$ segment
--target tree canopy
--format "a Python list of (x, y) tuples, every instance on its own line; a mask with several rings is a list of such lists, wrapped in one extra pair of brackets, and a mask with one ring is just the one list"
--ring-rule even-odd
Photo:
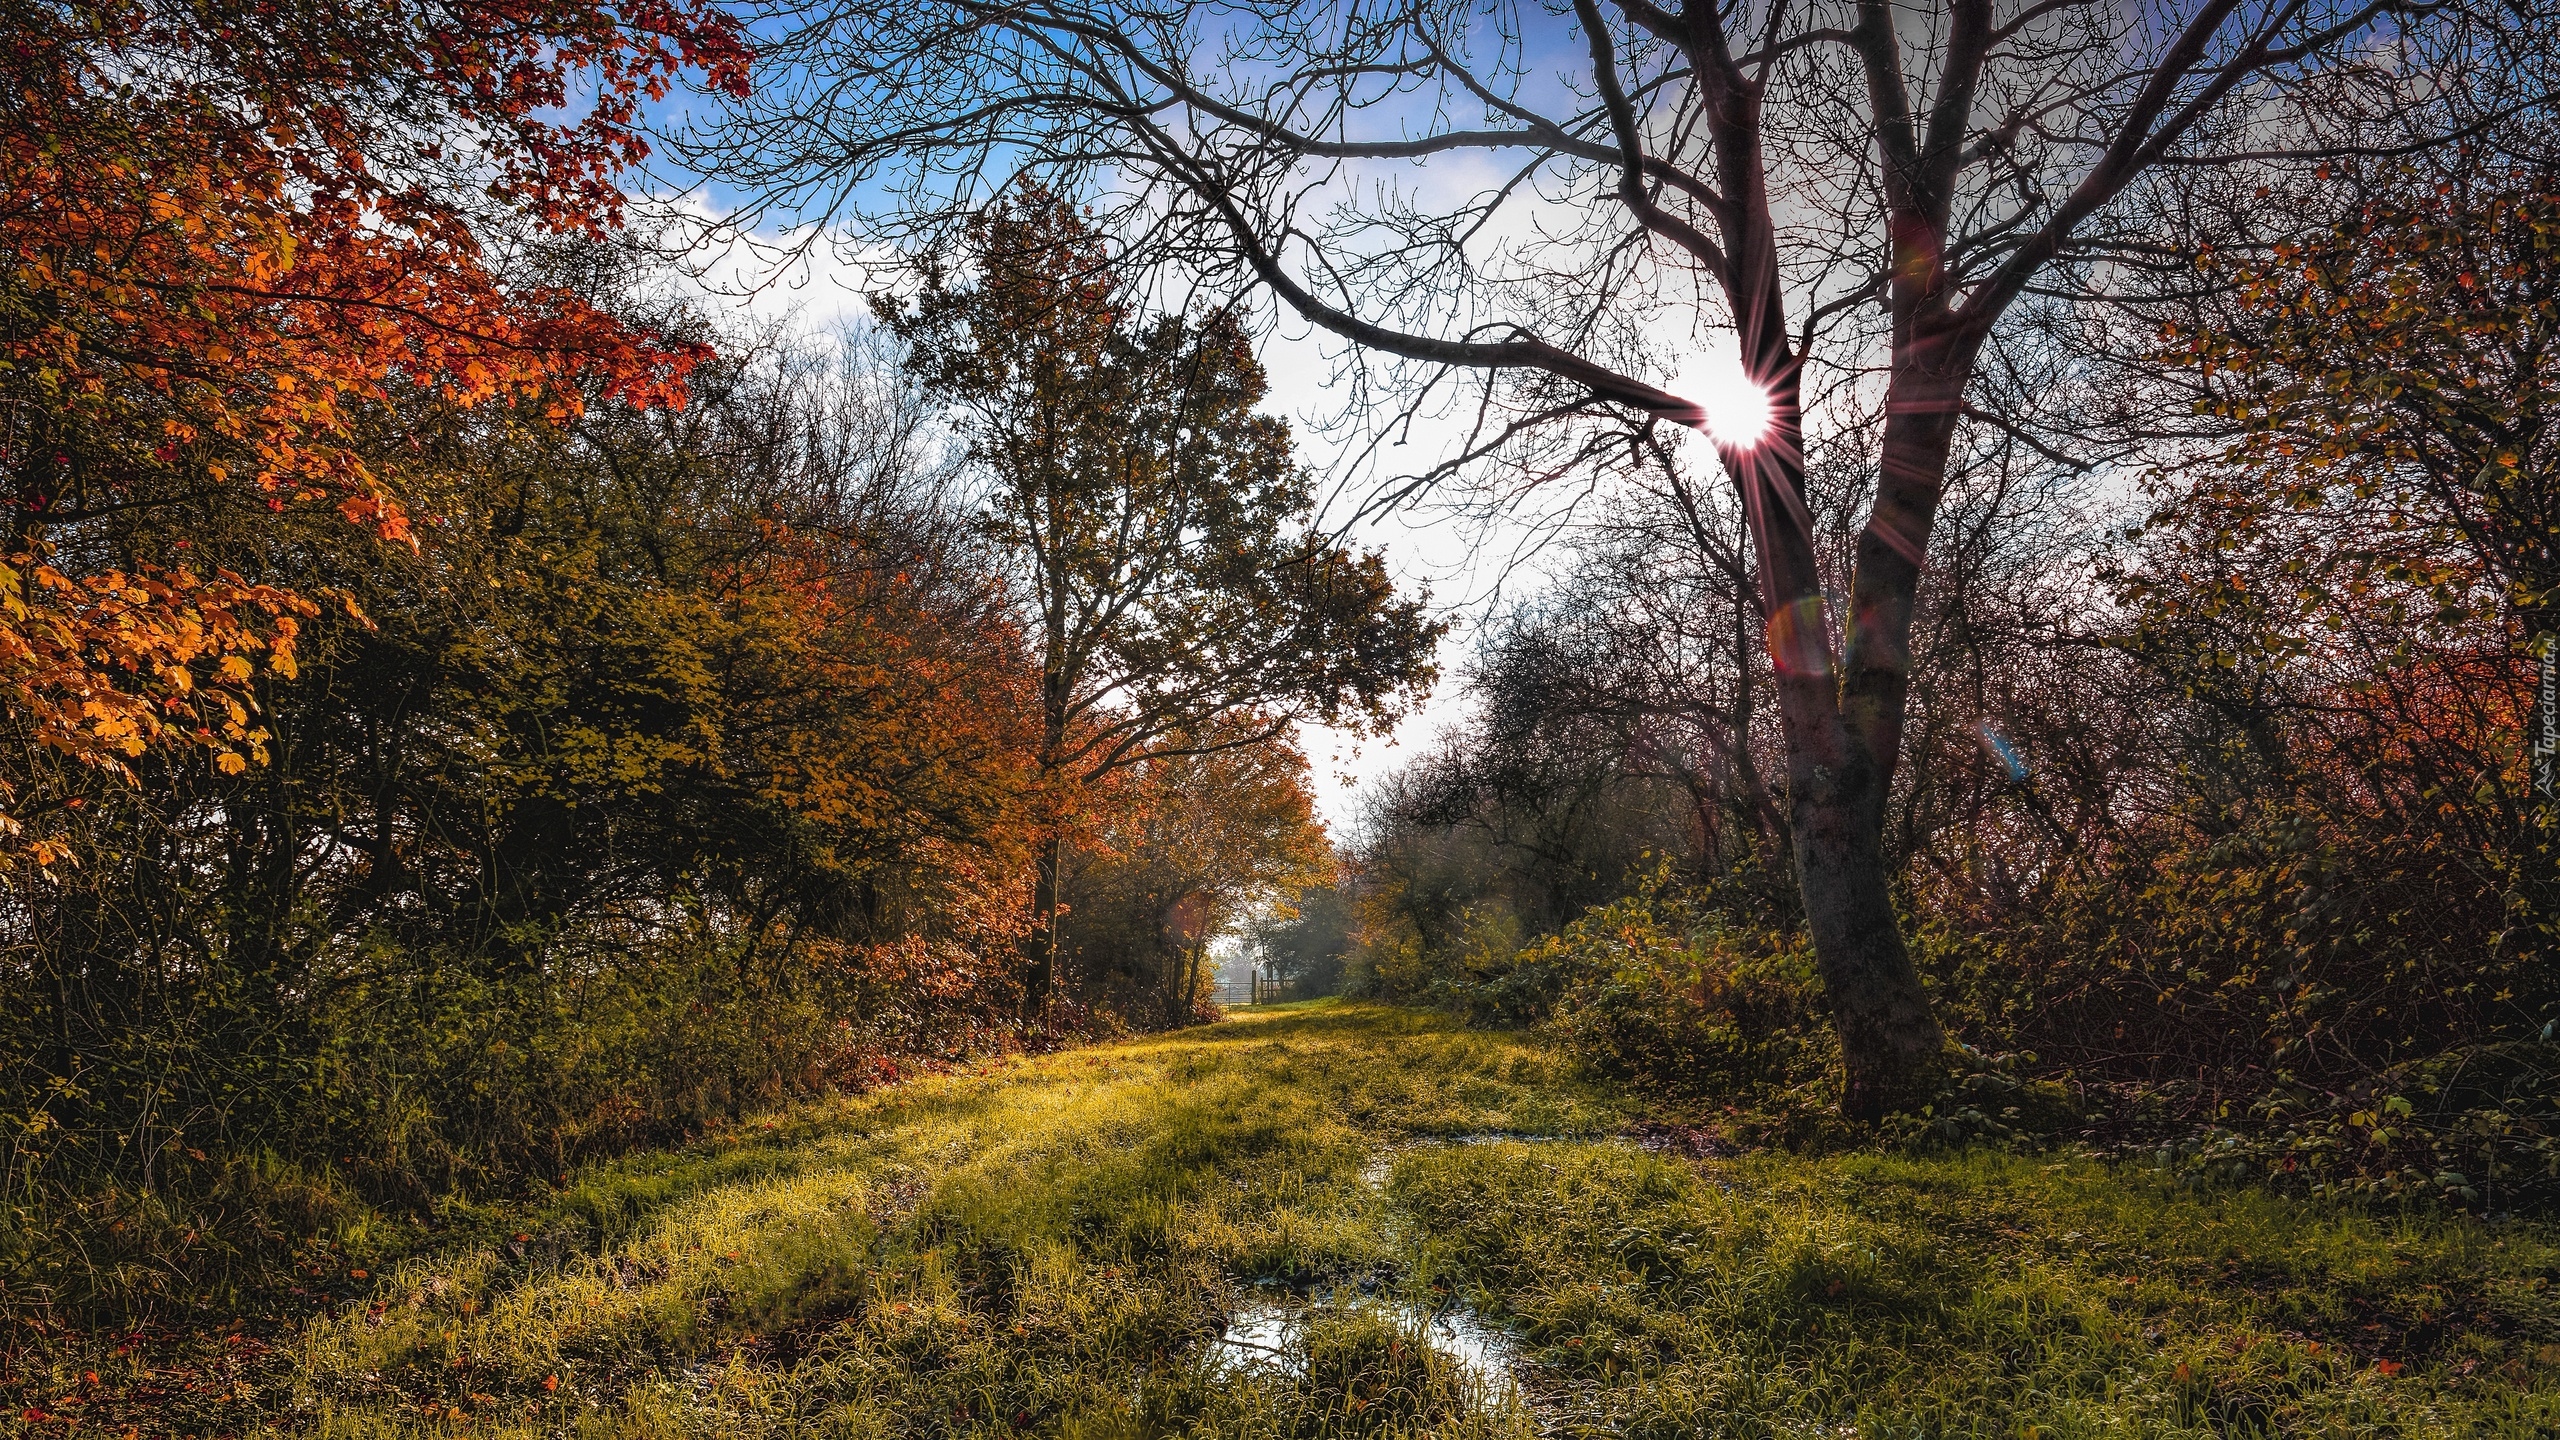
[(1422, 598), (1397, 596), (1380, 554), (1344, 547), (1319, 528), (1312, 483), (1297, 460), (1287, 422), (1259, 411), (1267, 381), (1233, 312), (1143, 315), (1103, 237), (1062, 198), (1033, 187), (1000, 198), (967, 231), (966, 279), (932, 263), (912, 308), (884, 300), (881, 314), (913, 348), (909, 364), (933, 393), (958, 408), (972, 457), (987, 481), (983, 531), (1017, 567), (1040, 675), (1038, 766), (1056, 830), (1042, 867), (1029, 976), (1035, 1006), (1049, 985), (1061, 848), (1083, 792), (1119, 769), (1188, 753), (1249, 747), (1281, 739), (1300, 721), (1381, 726), (1431, 680), (1430, 653), (1444, 627), (1427, 618)]
[[(0, 405), (13, 521), (0, 574), (0, 683), (35, 744), (119, 772), (155, 743), (205, 747), (232, 772), (266, 752), (243, 695), (261, 666), (289, 679), (313, 599), (167, 552), (135, 554), (105, 543), (105, 518), (158, 507), (326, 505), (390, 543), (406, 540), (408, 465), (359, 441), (367, 415), (419, 395), (460, 406), (533, 400), (565, 411), (599, 392), (644, 403), (673, 403), (700, 352), (618, 322), (564, 287), (505, 280), (486, 250), (488, 225), (519, 224), (527, 235), (602, 234), (621, 220), (620, 169), (643, 154), (638, 107), (683, 69), (736, 94), (747, 58), (733, 21), (703, 6), (532, 3), (454, 12), (389, 5), (168, 6), (112, 0), (94, 5), (12, 4), (0, 104), (0, 249), (9, 259), (0, 287)], [(15, 813), (6, 822), (40, 864), (63, 853)]]

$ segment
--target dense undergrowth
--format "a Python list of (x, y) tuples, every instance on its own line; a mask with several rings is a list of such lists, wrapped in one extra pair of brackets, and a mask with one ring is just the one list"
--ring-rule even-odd
[[(1932, 995), (1956, 1036), (1936, 1101), (1886, 1127), (1897, 1138), (2088, 1145), (2178, 1169), (2309, 1195), (2361, 1196), (2493, 1213), (2546, 1210), (2560, 1199), (2560, 1047), (2547, 1039), (2491, 1032), (2469, 1043), (2426, 1046), (2408, 1059), (2328, 1075), (2230, 1062), (2161, 1075), (2105, 1063), (2098, 1043), (2060, 1033), (2097, 1024), (2091, 1012), (2133, 1014), (2152, 1004), (2234, 1015), (2251, 1003), (2248, 983), (2193, 965), (2162, 982), (2129, 971), (2100, 978), (2032, 969), (2016, 954), (1982, 965), (1976, 946), (1933, 936)], [(1734, 1143), (1836, 1151), (1868, 1140), (1836, 1118), (1840, 1056), (1812, 955), (1800, 930), (1738, 922), (1727, 899), (1657, 868), (1625, 897), (1595, 906), (1552, 933), (1523, 942), (1514, 927), (1482, 923), (1439, 953), (1353, 957), (1368, 990), (1438, 1004), (1478, 1025), (1543, 1027), (1583, 1066), (1639, 1090)], [(2108, 1008), (2087, 1001), (2047, 1014), (2035, 1000), (2072, 987), (2149, 988), (2176, 987)], [(2267, 1018), (2270, 1031), (2301, 1016)]]
[[(35, 1435), (181, 1430), (338, 1435), (1332, 1436), (1729, 1435), (2534, 1435), (2560, 1421), (2560, 1249), (2543, 1226), (2348, 1207), (2096, 1160), (1994, 1151), (1695, 1159), (1697, 1132), (1644, 1123), (1625, 1094), (1588, 1082), (1549, 1040), (1383, 1007), (1317, 1004), (1194, 1031), (1011, 1061), (783, 1110), (707, 1142), (586, 1167), (541, 1205), (474, 1213), (431, 1255), (329, 1281), (352, 1296), (274, 1349), (235, 1343), (198, 1390), (155, 1395), (143, 1355), (102, 1342), (16, 1348), (13, 1380)], [(1456, 1303), (1511, 1336), (1515, 1391), (1435, 1350), (1418, 1318)], [(1295, 1317), (1266, 1361), (1218, 1342), (1228, 1319), (1255, 1305)]]
[(1057, 1042), (1054, 1033), (1020, 1033), (985, 995), (896, 1001), (824, 973), (776, 976), (724, 947), (659, 945), (559, 975), (491, 976), (465, 965), (325, 977), (307, 1010), (253, 1051), (224, 1053), (215, 1016), (194, 1011), (129, 1031), (85, 1057), (84, 1082), (38, 1094), (0, 1154), (0, 1322), (32, 1328), (190, 1330), (236, 1318), (269, 1329), (345, 1290), (330, 1274), (380, 1264), (436, 1238), (480, 1209), (540, 1191), (582, 1165), (638, 1148), (719, 1133), (746, 1115), (825, 1088), (855, 1090), (1006, 1049)]

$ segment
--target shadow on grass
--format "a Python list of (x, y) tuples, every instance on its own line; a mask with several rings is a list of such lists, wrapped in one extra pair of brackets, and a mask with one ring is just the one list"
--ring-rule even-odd
[[(1607, 1133), (1630, 1114), (1629, 1101), (1583, 1083), (1536, 1036), (1466, 1031), (1435, 1015), (1337, 1001), (1251, 1008), (1218, 1025), (993, 1065), (789, 1110), (683, 1151), (635, 1155), (581, 1172), (523, 1234), (407, 1265), (375, 1295), (312, 1328), (266, 1392), (295, 1430), (318, 1435), (761, 1435), (1157, 1437), (1188, 1434), (1526, 1440), (1540, 1411), (1553, 1428), (1612, 1434), (2355, 1435), (2560, 1433), (2560, 1259), (2547, 1230), (2308, 1205), (2254, 1192), (2202, 1192), (2094, 1161), (1995, 1154), (1681, 1159), (1625, 1145), (1499, 1138)], [(1523, 1356), (1518, 1395), (1471, 1390), (1417, 1323), (1461, 1303), (1501, 1323)], [(1238, 1367), (1217, 1338), (1257, 1293), (1297, 1307), (1277, 1364)]]

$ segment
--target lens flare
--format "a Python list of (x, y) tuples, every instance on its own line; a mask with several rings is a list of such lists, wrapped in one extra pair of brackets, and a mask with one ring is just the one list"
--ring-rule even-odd
[(1682, 372), (1671, 388), (1674, 393), (1699, 405), (1704, 413), (1704, 429), (1717, 446), (1727, 449), (1750, 449), (1768, 438), (1774, 422), (1774, 408), (1767, 388), (1751, 378), (1734, 358), (1727, 356), (1702, 357)]

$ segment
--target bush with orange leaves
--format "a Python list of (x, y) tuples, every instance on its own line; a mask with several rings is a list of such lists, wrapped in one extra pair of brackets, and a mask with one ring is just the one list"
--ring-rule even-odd
[[(0, 701), (35, 746), (120, 775), (151, 746), (202, 748), (228, 771), (265, 758), (249, 692), (257, 672), (293, 673), (297, 628), (315, 599), (195, 565), (185, 552), (119, 553), (104, 521), (145, 509), (330, 507), (389, 544), (407, 540), (403, 474), (356, 441), (360, 417), (426, 394), (458, 406), (534, 399), (566, 414), (595, 389), (624, 401), (676, 404), (697, 353), (617, 322), (563, 289), (505, 285), (482, 250), (490, 231), (596, 235), (621, 221), (616, 172), (642, 155), (638, 107), (687, 67), (724, 89), (743, 87), (746, 52), (732, 22), (696, 0), (508, 0), (448, 7), (383, 0), (194, 5), (165, 0), (5, 0), (0, 13), (0, 392)], [(13, 776), (0, 769), (0, 866), (23, 854), (44, 865), (69, 853), (39, 815), (12, 806)]]

